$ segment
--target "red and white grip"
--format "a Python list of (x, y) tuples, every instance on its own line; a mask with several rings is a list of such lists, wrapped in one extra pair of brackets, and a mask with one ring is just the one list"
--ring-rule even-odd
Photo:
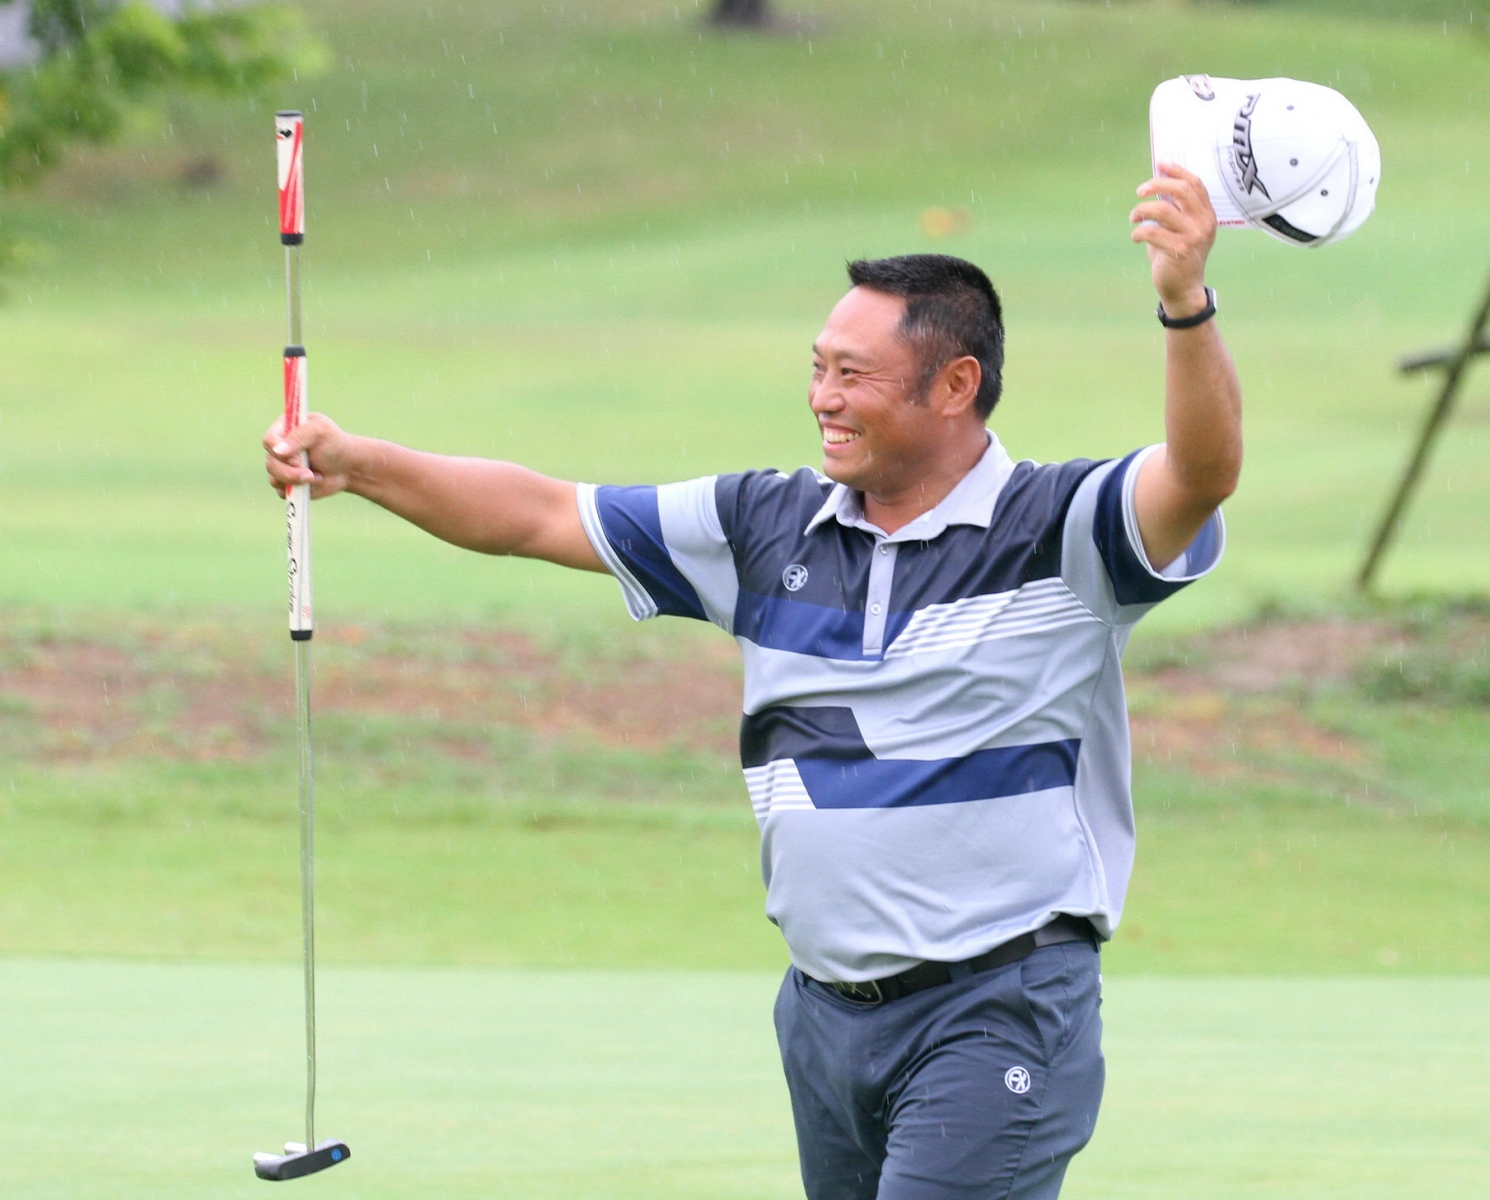
[[(299, 484), (288, 489), (286, 494), (289, 624), (292, 640), (308, 640), (313, 634), (313, 619), (310, 550), (310, 488), (308, 484)], [(287, 434), (302, 422), (306, 413), (307, 381), (307, 362), (303, 346), (288, 346), (284, 355), (284, 429)], [(308, 455), (301, 453), (301, 464), (308, 466)]]
[(280, 230), (282, 244), (298, 245), (303, 241), (305, 224), (303, 170), (303, 143), (304, 125), (302, 113), (296, 111), (276, 112), (276, 129)]

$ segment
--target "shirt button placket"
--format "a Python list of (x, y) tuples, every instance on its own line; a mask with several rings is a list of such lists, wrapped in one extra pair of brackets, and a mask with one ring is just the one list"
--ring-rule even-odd
[(890, 596), (898, 550), (898, 544), (880, 540), (871, 559), (867, 592), (862, 653), (867, 657), (879, 657), (883, 651), (885, 627), (890, 605)]

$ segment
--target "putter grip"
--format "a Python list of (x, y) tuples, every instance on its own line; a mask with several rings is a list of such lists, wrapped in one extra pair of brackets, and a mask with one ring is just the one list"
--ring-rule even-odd
[(275, 116), (278, 176), (280, 235), (284, 245), (297, 245), (303, 242), (305, 220), (303, 166), (303, 141), (304, 125), (302, 113), (296, 111), (280, 111)]
[[(309, 640), (313, 632), (313, 619), (310, 550), (310, 488), (307, 483), (288, 488), (286, 499), (288, 565), (288, 606), (290, 635), (293, 640)], [(288, 346), (284, 354), (285, 432), (289, 432), (300, 424), (305, 414), (307, 363), (304, 347)], [(301, 454), (302, 465), (308, 465), (308, 456)]]

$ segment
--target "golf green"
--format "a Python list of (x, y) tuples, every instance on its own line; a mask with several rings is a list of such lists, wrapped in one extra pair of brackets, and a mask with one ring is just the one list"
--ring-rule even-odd
[[(322, 972), (321, 1135), (346, 1138), (355, 1156), (347, 1165), (300, 1186), (350, 1197), (667, 1198), (800, 1196), (787, 1104), (768, 1017), (776, 977), (760, 972), (534, 972), (467, 969), (337, 969)], [(1095, 1142), (1071, 1170), (1069, 1200), (1344, 1196), (1377, 1200), (1482, 1195), (1490, 1154), (1481, 1126), (1490, 1096), (1490, 980), (1112, 980), (1106, 1004), (1109, 1091)], [(12, 1200), (215, 1198), (259, 1194), (249, 1155), (300, 1135), (298, 974), (292, 967), (12, 960), (0, 963), (0, 1120), (12, 1145), (4, 1193)]]

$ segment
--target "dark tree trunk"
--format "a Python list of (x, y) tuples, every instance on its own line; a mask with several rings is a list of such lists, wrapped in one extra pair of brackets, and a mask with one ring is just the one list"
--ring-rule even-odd
[(766, 0), (716, 0), (711, 19), (715, 25), (742, 27), (760, 27), (769, 23), (769, 17)]

